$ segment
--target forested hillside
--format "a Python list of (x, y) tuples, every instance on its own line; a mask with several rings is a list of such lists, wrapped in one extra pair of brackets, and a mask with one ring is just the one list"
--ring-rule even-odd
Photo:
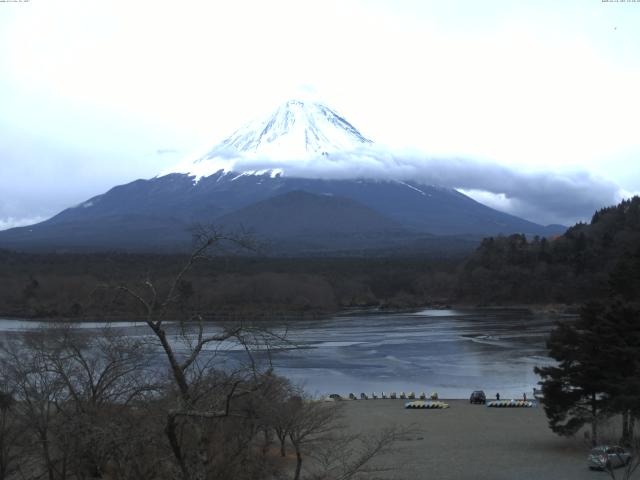
[(611, 282), (626, 283), (625, 271), (640, 268), (640, 197), (634, 197), (615, 206), (604, 208), (596, 212), (589, 224), (580, 223), (568, 229), (564, 235), (549, 239), (536, 237), (529, 241), (522, 235), (487, 238), (462, 267), (456, 296), (482, 303), (530, 303), (545, 302), (574, 303), (605, 296), (611, 288)]

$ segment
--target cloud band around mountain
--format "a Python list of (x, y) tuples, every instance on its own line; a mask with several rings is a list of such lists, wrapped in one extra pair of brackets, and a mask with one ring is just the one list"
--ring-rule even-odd
[[(557, 223), (572, 224), (578, 221), (588, 221), (596, 209), (619, 202), (626, 194), (614, 182), (583, 171), (561, 172), (526, 172), (492, 162), (462, 158), (442, 158), (430, 157), (418, 152), (397, 152), (374, 146), (346, 152), (334, 153), (304, 160), (289, 160), (236, 156), (231, 167), (235, 171), (282, 169), (286, 176), (333, 179), (364, 178), (386, 180), (412, 181), (424, 184), (455, 188), (492, 207), (544, 224)], [(224, 159), (229, 169), (230, 155)]]

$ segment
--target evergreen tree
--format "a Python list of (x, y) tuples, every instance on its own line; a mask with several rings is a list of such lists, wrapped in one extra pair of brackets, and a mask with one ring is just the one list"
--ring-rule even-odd
[(635, 420), (640, 416), (640, 310), (637, 305), (615, 301), (606, 308), (600, 320), (607, 326), (607, 336), (602, 339), (606, 346), (606, 353), (609, 358), (608, 362), (612, 367), (607, 375), (607, 383), (606, 388), (609, 399), (609, 408), (612, 413), (620, 413), (622, 417), (622, 443), (629, 444), (632, 439)]
[(634, 253), (626, 252), (622, 255), (616, 264), (609, 278), (609, 284), (613, 295), (621, 296), (627, 302), (640, 301), (640, 247)]
[(591, 424), (591, 438), (594, 445), (597, 441), (597, 423), (608, 410), (607, 381), (609, 355), (606, 352), (606, 346), (601, 341), (602, 330), (606, 328), (597, 321), (603, 309), (602, 305), (593, 303), (583, 308), (579, 320), (573, 324), (561, 323), (551, 334), (547, 344), (550, 356), (558, 362), (557, 366), (536, 367), (535, 372), (542, 377), (541, 383), (544, 397), (542, 402), (552, 431), (560, 435), (572, 436), (586, 424)]
[(611, 300), (607, 303), (593, 302), (584, 307), (577, 322), (560, 324), (552, 333), (547, 345), (551, 357), (558, 361), (558, 365), (534, 369), (541, 376), (544, 396), (543, 404), (552, 430), (561, 435), (574, 435), (584, 424), (591, 424), (591, 436), (593, 444), (597, 443), (597, 423), (603, 417), (615, 414), (622, 414), (622, 443), (631, 442), (634, 422), (640, 415), (640, 310), (637, 305), (617, 300)]

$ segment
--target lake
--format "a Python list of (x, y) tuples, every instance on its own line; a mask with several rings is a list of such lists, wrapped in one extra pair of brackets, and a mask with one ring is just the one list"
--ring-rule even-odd
[[(549, 364), (551, 360), (546, 356), (545, 341), (555, 321), (568, 317), (534, 314), (525, 310), (503, 309), (427, 310), (411, 313), (358, 313), (344, 314), (321, 320), (291, 322), (287, 326), (287, 338), (301, 348), (276, 350), (271, 356), (275, 371), (304, 386), (312, 394), (378, 392), (437, 392), (441, 398), (467, 398), (472, 390), (483, 389), (492, 398), (498, 391), (503, 398), (521, 397), (524, 392), (530, 395), (539, 378), (533, 373), (533, 366)], [(39, 322), (0, 319), (0, 335), (8, 340), (23, 331), (39, 328)], [(145, 324), (128, 322), (116, 324), (130, 335), (147, 335)], [(243, 355), (238, 349), (217, 349), (218, 355), (232, 359)], [(87, 333), (103, 327), (100, 323), (86, 322), (77, 325)], [(285, 327), (282, 323), (271, 327), (282, 332)]]

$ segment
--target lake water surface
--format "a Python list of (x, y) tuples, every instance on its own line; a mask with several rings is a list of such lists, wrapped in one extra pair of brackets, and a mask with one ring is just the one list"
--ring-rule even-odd
[[(441, 398), (466, 398), (472, 390), (483, 389), (492, 398), (498, 391), (503, 398), (520, 397), (524, 391), (529, 396), (538, 380), (532, 367), (551, 363), (545, 352), (545, 341), (555, 321), (562, 318), (533, 314), (524, 310), (478, 309), (472, 310), (428, 310), (412, 313), (358, 313), (339, 315), (328, 319), (290, 322), (287, 326), (287, 338), (301, 348), (280, 350), (273, 353), (272, 360), (276, 372), (304, 385), (309, 392), (314, 394), (406, 391), (423, 392), (437, 391)], [(39, 328), (38, 322), (0, 319), (0, 334), (6, 341), (22, 331)], [(144, 335), (148, 333), (144, 324), (129, 322), (116, 324), (130, 335)], [(88, 322), (77, 325), (86, 332), (103, 327), (99, 323)], [(220, 349), (217, 355), (237, 358), (243, 352)], [(274, 326), (276, 330), (285, 328), (282, 324)]]

